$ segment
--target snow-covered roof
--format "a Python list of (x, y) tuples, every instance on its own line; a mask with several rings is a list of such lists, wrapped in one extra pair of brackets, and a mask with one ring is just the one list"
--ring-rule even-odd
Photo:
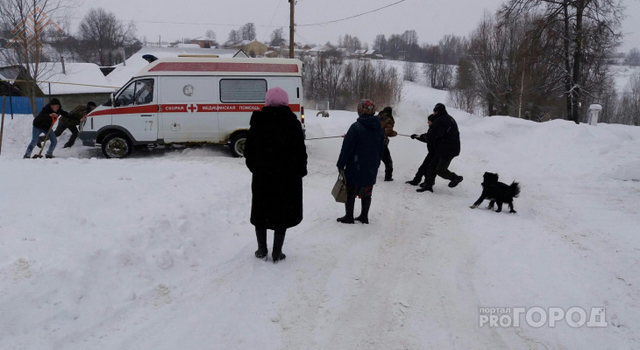
[(325, 45), (326, 46), (317, 46), (308, 50), (310, 52), (321, 52), (330, 51), (331, 49), (331, 48)]
[(194, 48), (198, 49), (201, 48), (200, 45), (196, 44), (186, 43), (179, 43), (174, 46), (174, 47), (181, 48)]
[(122, 86), (145, 67), (149, 63), (141, 57), (146, 54), (150, 54), (158, 58), (173, 57), (178, 57), (178, 55), (216, 55), (222, 58), (248, 57), (242, 50), (232, 49), (194, 48), (179, 48), (157, 47), (144, 47), (126, 60), (126, 65), (120, 64), (110, 73), (106, 77), (110, 84), (116, 86)]
[(49, 94), (49, 86), (52, 95), (91, 93), (108, 93), (112, 92), (117, 88), (108, 81), (101, 71), (98, 65), (91, 63), (65, 63), (65, 72), (63, 74), (62, 63), (57, 62), (53, 63), (41, 63), (39, 69), (41, 73), (38, 78), (39, 82), (38, 84), (40, 88), (45, 94)]

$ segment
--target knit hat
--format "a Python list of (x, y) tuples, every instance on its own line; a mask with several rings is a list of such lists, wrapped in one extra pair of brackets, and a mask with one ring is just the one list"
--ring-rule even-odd
[(265, 97), (266, 101), (265, 105), (268, 106), (278, 107), (279, 106), (288, 106), (289, 102), (288, 94), (283, 89), (278, 87), (275, 87), (268, 90)]
[(447, 114), (446, 108), (444, 104), (440, 103), (437, 103), (434, 108), (433, 110), (434, 112), (438, 112), (438, 114)]
[(392, 107), (388, 106), (384, 108), (383, 107), (383, 111), (389, 113), (387, 114), (392, 115)]
[(54, 98), (50, 100), (49, 104), (50, 106), (55, 105), (61, 106), (61, 105), (60, 101), (56, 98)]
[(436, 118), (436, 116), (432, 114), (428, 116), (428, 121), (429, 121), (433, 122)]
[(362, 99), (358, 104), (357, 108), (357, 112), (359, 116), (362, 116), (366, 114), (369, 115), (373, 115), (375, 112), (375, 107), (374, 103), (370, 100), (366, 99)]

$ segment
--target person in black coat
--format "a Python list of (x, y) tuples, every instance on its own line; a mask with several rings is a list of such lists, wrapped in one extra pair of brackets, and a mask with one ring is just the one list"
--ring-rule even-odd
[(428, 191), (433, 192), (433, 186), (435, 182), (436, 175), (451, 181), (447, 185), (452, 188), (457, 186), (464, 178), (448, 170), (452, 159), (460, 154), (460, 139), (459, 130), (456, 122), (448, 113), (445, 106), (441, 103), (437, 103), (433, 110), (434, 120), (426, 135), (426, 143), (434, 145), (435, 153), (434, 159), (428, 163), (425, 181), (417, 191), (420, 192)]
[(70, 116), (67, 112), (63, 110), (59, 100), (54, 97), (40, 112), (34, 119), (32, 131), (32, 139), (28, 146), (24, 155), (24, 158), (30, 158), (32, 151), (38, 142), (40, 134), (49, 134), (48, 139), (51, 141), (48, 149), (46, 153), (46, 158), (53, 158), (53, 152), (57, 144), (57, 139), (55, 133), (49, 132), (53, 125), (57, 120), (60, 115), (66, 117)]
[(268, 256), (267, 241), (267, 229), (275, 230), (272, 252), (273, 262), (285, 259), (286, 255), (282, 251), (286, 230), (299, 224), (303, 217), (303, 197), (302, 178), (307, 175), (307, 156), (302, 127), (300, 122), (288, 106), (288, 95), (283, 89), (277, 87), (267, 90), (265, 107), (252, 113), (249, 133), (245, 144), (244, 155), (247, 166), (252, 173), (252, 204), (250, 221), (255, 227), (258, 246), (255, 256), (262, 259)]
[[(368, 213), (371, 203), (372, 189), (376, 182), (377, 174), (384, 151), (384, 133), (379, 119), (375, 115), (375, 105), (369, 100), (361, 100), (358, 105), (357, 110), (359, 117), (356, 122), (352, 124), (344, 138), (337, 165), (339, 171), (344, 169), (347, 186), (347, 200), (345, 204), (346, 216), (337, 219), (338, 222), (352, 224), (356, 220), (368, 225)], [(361, 198), (362, 206), (361, 214), (355, 219), (353, 215), (356, 196)]]

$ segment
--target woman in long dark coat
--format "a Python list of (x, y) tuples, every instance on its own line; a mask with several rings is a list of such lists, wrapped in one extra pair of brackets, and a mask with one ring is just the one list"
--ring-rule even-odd
[(255, 227), (258, 246), (255, 257), (263, 259), (268, 255), (267, 242), (267, 229), (275, 230), (272, 252), (273, 262), (285, 259), (286, 255), (282, 253), (282, 247), (287, 229), (296, 226), (302, 221), (303, 213), (302, 179), (307, 173), (307, 156), (302, 125), (288, 106), (288, 95), (283, 89), (276, 87), (267, 91), (265, 105), (261, 111), (256, 111), (252, 114), (249, 133), (244, 152), (247, 166), (252, 173), (252, 197), (251, 222)]

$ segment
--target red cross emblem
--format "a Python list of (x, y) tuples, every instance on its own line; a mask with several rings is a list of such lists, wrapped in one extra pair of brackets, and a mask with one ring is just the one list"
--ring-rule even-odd
[(188, 104), (186, 108), (186, 109), (189, 113), (193, 113), (197, 111), (198, 108), (196, 104)]

